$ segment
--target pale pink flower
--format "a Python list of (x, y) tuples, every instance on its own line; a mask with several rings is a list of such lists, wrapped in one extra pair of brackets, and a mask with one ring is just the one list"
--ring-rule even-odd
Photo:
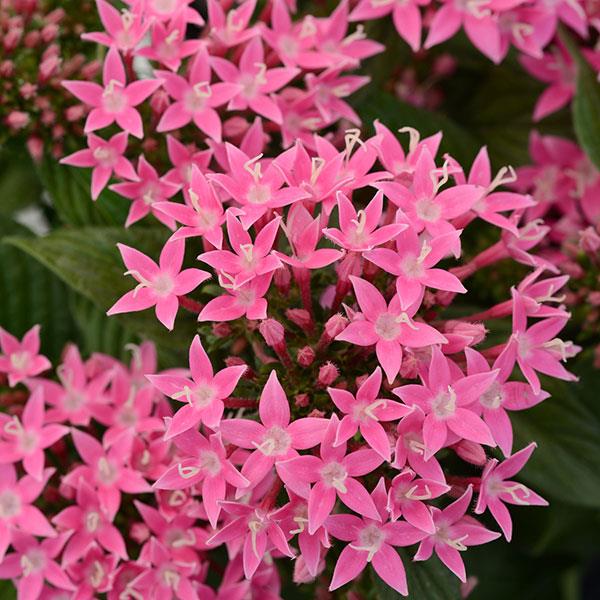
[(210, 273), (194, 268), (181, 270), (184, 256), (185, 244), (185, 239), (178, 239), (166, 243), (161, 252), (158, 265), (148, 257), (137, 250), (123, 244), (117, 244), (127, 269), (126, 274), (131, 275), (138, 283), (135, 289), (125, 294), (107, 311), (108, 315), (139, 311), (155, 306), (156, 317), (167, 329), (172, 330), (179, 305), (178, 297), (189, 293), (198, 287), (198, 285), (210, 277)]
[(428, 534), (405, 522), (387, 522), (386, 500), (387, 496), (384, 481), (382, 477), (370, 495), (379, 515), (377, 520), (362, 518), (348, 514), (338, 514), (327, 517), (326, 528), (333, 537), (350, 543), (343, 549), (337, 561), (329, 589), (334, 590), (358, 577), (369, 562), (379, 577), (399, 593), (406, 596), (408, 592), (405, 570), (399, 554), (394, 550), (393, 546), (410, 546), (422, 540)]
[(224, 527), (207, 540), (208, 546), (214, 546), (235, 540), (243, 540), (243, 547), (242, 551), (244, 574), (247, 579), (252, 578), (267, 551), (274, 548), (291, 559), (294, 555), (287, 542), (286, 537), (280, 526), (271, 515), (260, 509), (246, 504), (233, 502), (222, 502), (221, 507), (233, 517)]
[(11, 387), (50, 368), (51, 364), (47, 358), (39, 353), (40, 349), (39, 325), (35, 325), (26, 333), (21, 342), (0, 326), (0, 372), (8, 374), (8, 382)]
[(141, 116), (135, 107), (140, 104), (162, 85), (162, 79), (143, 79), (127, 84), (124, 65), (118, 51), (115, 47), (111, 47), (104, 61), (103, 74), (103, 87), (95, 83), (83, 81), (63, 81), (62, 85), (79, 100), (92, 107), (85, 124), (85, 132), (88, 133), (108, 126), (115, 122), (120, 128), (138, 138), (143, 138), (143, 128)]
[(5, 413), (0, 414), (0, 463), (14, 462), (21, 461), (25, 472), (38, 481), (42, 480), (44, 472), (44, 464), (45, 460), (44, 451), (69, 432), (68, 427), (56, 424), (45, 425), (44, 394), (42, 387), (38, 387), (30, 396), (24, 408), (21, 418), (15, 415), (11, 417)]
[(127, 228), (151, 213), (160, 221), (171, 229), (175, 228), (174, 220), (163, 211), (158, 210), (155, 205), (160, 202), (164, 202), (175, 195), (180, 189), (178, 185), (167, 181), (164, 177), (160, 177), (155, 169), (142, 154), (138, 159), (137, 173), (134, 181), (117, 183), (110, 186), (111, 190), (132, 201), (125, 225)]
[(346, 455), (347, 443), (334, 446), (335, 439), (340, 420), (333, 414), (320, 446), (320, 458), (313, 455), (304, 455), (278, 464), (278, 474), (290, 490), (308, 500), (308, 532), (314, 534), (332, 512), (337, 497), (350, 509), (366, 517), (377, 520), (381, 519), (374, 503), (364, 486), (356, 478), (371, 472), (384, 462), (380, 455), (371, 449), (363, 448)]
[(138, 181), (138, 176), (130, 161), (124, 155), (127, 145), (128, 136), (127, 132), (121, 132), (114, 135), (107, 141), (93, 134), (87, 136), (88, 148), (81, 150), (61, 159), (60, 163), (78, 167), (92, 167), (91, 188), (91, 197), (95, 201), (107, 184), (113, 174), (119, 177), (133, 181)]
[(487, 529), (473, 518), (465, 514), (471, 501), (472, 495), (472, 488), (470, 485), (463, 495), (454, 502), (442, 510), (435, 507), (431, 508), (436, 529), (436, 532), (422, 541), (414, 558), (417, 561), (428, 560), (434, 551), (441, 561), (462, 581), (466, 581), (465, 567), (459, 552), (467, 550), (469, 546), (480, 545), (498, 538), (500, 534)]
[(336, 336), (336, 340), (345, 341), (362, 346), (374, 345), (379, 363), (385, 372), (389, 383), (393, 382), (399, 372), (402, 362), (403, 346), (418, 348), (446, 342), (446, 338), (434, 328), (413, 318), (420, 305), (420, 298), (408, 305), (403, 304), (402, 300), (398, 295), (394, 296), (388, 305), (378, 289), (366, 280), (350, 276), (354, 291), (362, 316), (354, 319), (341, 333)]
[(245, 0), (235, 7), (226, 12), (218, 0), (207, 0), (208, 16), (208, 26), (212, 37), (215, 41), (217, 46), (234, 47), (239, 45), (247, 41), (260, 32), (254, 27), (248, 27), (248, 26), (256, 5), (256, 0)]
[[(158, 489), (180, 489), (187, 488), (201, 484), (203, 505), (212, 528), (216, 528), (221, 508), (220, 502), (225, 499), (226, 488), (228, 483), (236, 489), (248, 488), (250, 481), (240, 474), (226, 457), (226, 452), (219, 434), (212, 434), (208, 440), (197, 431), (189, 429), (174, 437), (174, 442), (181, 454), (181, 460), (167, 469), (153, 485)], [(231, 421), (227, 420), (223, 424)]]
[(55, 537), (56, 533), (42, 512), (32, 504), (44, 489), (48, 480), (54, 473), (54, 469), (46, 469), (41, 480), (37, 480), (27, 474), (18, 480), (15, 468), (12, 464), (0, 465), (0, 560), (4, 559), (8, 546), (12, 543), (13, 537), (17, 532), (43, 537)]
[(35, 600), (44, 596), (43, 592), (44, 582), (49, 582), (55, 589), (62, 590), (57, 593), (72, 594), (77, 591), (77, 588), (56, 560), (59, 556), (70, 534), (63, 534), (50, 539), (45, 539), (40, 542), (31, 535), (15, 532), (12, 541), (14, 552), (7, 554), (0, 565), (0, 579), (12, 579), (15, 584), (19, 600)]
[(483, 470), (477, 504), (475, 510), (475, 514), (481, 514), (488, 509), (500, 527), (507, 541), (511, 542), (512, 534), (512, 519), (504, 503), (519, 506), (547, 506), (548, 502), (524, 485), (509, 479), (521, 470), (529, 459), (538, 444), (532, 443), (499, 463), (497, 459), (490, 459)]
[(193, 144), (189, 145), (185, 145), (172, 135), (167, 134), (166, 138), (167, 144), (167, 152), (173, 168), (164, 175), (165, 180), (180, 186), (184, 188), (191, 185), (193, 176), (194, 166), (204, 174), (208, 169), (213, 153), (210, 149), (206, 150), (199, 150)]
[(170, 439), (202, 422), (209, 427), (216, 428), (220, 423), (224, 408), (223, 400), (229, 397), (235, 388), (239, 380), (246, 370), (247, 366), (236, 366), (228, 367), (219, 371), (215, 374), (211, 363), (202, 345), (200, 337), (196, 335), (190, 347), (189, 354), (189, 363), (192, 379), (176, 374), (165, 373), (147, 376), (151, 383), (166, 395), (181, 402), (186, 402), (185, 406), (179, 409), (169, 423), (165, 435), (165, 439)]
[(328, 392), (336, 407), (344, 413), (343, 417), (338, 426), (334, 446), (338, 446), (355, 436), (358, 430), (369, 446), (374, 450), (385, 460), (389, 462), (391, 458), (390, 440), (380, 421), (396, 421), (410, 412), (410, 408), (397, 402), (388, 399), (378, 398), (382, 379), (381, 368), (377, 367), (373, 373), (360, 385), (355, 396), (346, 390), (335, 388), (328, 388)]
[(281, 462), (297, 456), (297, 450), (304, 450), (318, 445), (322, 440), (329, 422), (324, 419), (311, 417), (296, 419), (291, 422), (289, 403), (275, 371), (273, 369), (262, 391), (258, 407), (260, 423), (253, 420), (240, 418), (223, 420), (219, 426), (224, 439), (241, 448), (255, 449), (244, 462), (241, 472), (253, 487), (257, 486), (271, 470)]
[(210, 60), (210, 64), (221, 80), (236, 85), (238, 90), (229, 102), (228, 109), (233, 110), (244, 110), (248, 108), (254, 112), (276, 123), (281, 124), (283, 119), (279, 108), (271, 95), (287, 84), (300, 73), (299, 69), (291, 67), (282, 67), (268, 68), (266, 64), (262, 42), (260, 36), (255, 36), (246, 45), (241, 55), (237, 66), (223, 58), (212, 56)]
[(221, 120), (215, 109), (229, 101), (239, 90), (239, 85), (228, 83), (210, 83), (211, 77), (210, 66), (206, 49), (202, 46), (191, 63), (187, 79), (173, 73), (164, 71), (156, 71), (164, 80), (164, 87), (167, 92), (175, 101), (165, 110), (157, 127), (158, 133), (178, 129), (193, 121), (200, 130), (216, 141), (221, 141)]
[(432, 356), (427, 375), (424, 379), (424, 385), (408, 384), (394, 389), (393, 393), (399, 396), (406, 404), (419, 406), (426, 414), (423, 424), (424, 456), (426, 460), (432, 456), (452, 439), (452, 435), (486, 445), (495, 446), (493, 437), (488, 427), (470, 406), (487, 391), (497, 378), (498, 370), (467, 376), (457, 376), (456, 370), (452, 369), (450, 362), (437, 347), (433, 347)]
[(76, 504), (67, 507), (57, 514), (52, 520), (54, 525), (70, 534), (62, 556), (63, 565), (68, 565), (81, 559), (85, 554), (88, 548), (96, 542), (110, 553), (124, 560), (128, 558), (124, 540), (120, 532), (112, 523), (112, 519), (100, 504), (97, 493), (86, 480), (82, 478), (78, 482), (76, 493)]
[(108, 592), (112, 589), (114, 580), (116, 575), (116, 570), (119, 559), (115, 554), (105, 554), (101, 547), (94, 543), (87, 549), (82, 561), (72, 563), (66, 567), (66, 572), (75, 584), (77, 589), (77, 597), (82, 599), (89, 600), (96, 598), (100, 595)]

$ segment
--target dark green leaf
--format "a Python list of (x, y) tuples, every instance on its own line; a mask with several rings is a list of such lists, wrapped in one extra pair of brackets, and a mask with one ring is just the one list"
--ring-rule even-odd
[(0, 581), (0, 600), (16, 600), (17, 596), (16, 590), (12, 582), (8, 580)]
[(61, 221), (65, 224), (74, 226), (103, 225), (122, 225), (125, 221), (128, 208), (128, 201), (106, 188), (95, 203), (91, 198), (90, 185), (91, 176), (90, 171), (59, 164), (54, 158), (46, 157), (39, 167), (40, 175), (54, 207)]

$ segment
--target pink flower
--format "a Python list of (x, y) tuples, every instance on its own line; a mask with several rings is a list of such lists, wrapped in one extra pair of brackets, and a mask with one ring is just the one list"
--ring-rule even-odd
[(208, 0), (207, 4), (208, 12), (208, 26), (212, 36), (216, 41), (218, 45), (225, 46), (226, 48), (240, 45), (253, 37), (258, 33), (255, 27), (247, 27), (254, 11), (256, 4), (256, 0), (245, 0), (239, 4), (236, 8), (232, 8), (226, 13), (218, 0)]
[(500, 463), (495, 459), (490, 459), (486, 465), (482, 474), (478, 500), (475, 510), (475, 514), (482, 514), (488, 509), (502, 530), (506, 540), (510, 542), (512, 535), (512, 523), (510, 514), (504, 504), (523, 506), (535, 505), (540, 506), (547, 506), (548, 502), (531, 490), (522, 484), (508, 479), (512, 477), (523, 468), (537, 446), (534, 442), (525, 447)]
[(95, 42), (103, 45), (116, 48), (121, 51), (130, 52), (134, 50), (144, 36), (150, 24), (150, 20), (144, 20), (142, 11), (136, 11), (126, 10), (120, 11), (104, 0), (96, 0), (96, 4), (101, 21), (106, 32), (91, 32), (82, 34), (82, 39)]
[(332, 536), (344, 541), (350, 542), (342, 551), (337, 561), (329, 589), (332, 591), (354, 579), (363, 571), (367, 564), (371, 563), (379, 577), (399, 593), (406, 596), (408, 592), (405, 570), (399, 555), (392, 546), (411, 546), (426, 537), (426, 533), (405, 522), (387, 522), (386, 501), (386, 488), (382, 477), (370, 496), (378, 512), (378, 519), (361, 518), (348, 514), (338, 514), (327, 517), (326, 528)]
[(210, 361), (202, 345), (200, 338), (197, 334), (190, 347), (189, 354), (189, 362), (192, 379), (176, 374), (169, 374), (147, 375), (153, 385), (166, 395), (181, 402), (188, 402), (185, 406), (178, 410), (168, 424), (165, 439), (170, 439), (202, 422), (207, 426), (215, 429), (220, 423), (224, 408), (223, 400), (230, 396), (247, 367), (245, 366), (234, 366), (223, 369), (215, 374)]
[(225, 440), (233, 443), (240, 448), (255, 449), (245, 461), (241, 473), (250, 483), (252, 488), (260, 483), (273, 467), (284, 461), (297, 456), (297, 451), (314, 447), (321, 442), (328, 424), (327, 420), (320, 418), (300, 418), (291, 422), (289, 403), (275, 371), (273, 369), (261, 393), (258, 409), (261, 423), (247, 419), (226, 419), (221, 422), (220, 430)]
[(45, 487), (48, 480), (54, 472), (54, 469), (46, 469), (42, 479), (38, 481), (27, 474), (17, 481), (16, 471), (14, 465), (8, 464), (0, 466), (0, 560), (4, 559), (7, 548), (12, 543), (14, 536), (20, 532), (42, 537), (55, 537), (56, 533), (40, 510), (32, 504)]
[(110, 47), (104, 62), (103, 75), (103, 86), (91, 82), (79, 81), (63, 81), (62, 85), (81, 101), (92, 107), (85, 124), (85, 132), (87, 133), (106, 127), (115, 122), (125, 131), (138, 138), (143, 138), (143, 128), (141, 116), (135, 107), (141, 103), (162, 85), (162, 80), (156, 79), (137, 80), (127, 86), (124, 66), (118, 51), (115, 47)]
[(161, 71), (156, 71), (164, 80), (164, 86), (169, 95), (175, 100), (164, 112), (157, 127), (158, 133), (178, 129), (193, 121), (200, 130), (216, 141), (221, 141), (221, 120), (215, 109), (229, 101), (239, 91), (239, 85), (228, 83), (210, 83), (211, 75), (208, 54), (203, 45), (197, 53), (189, 68), (188, 80), (171, 72)]
[(16, 583), (18, 598), (34, 600), (43, 596), (43, 589), (45, 580), (59, 590), (72, 593), (78, 589), (56, 560), (61, 552), (65, 543), (69, 536), (65, 534), (39, 542), (31, 535), (15, 532), (12, 540), (12, 544), (15, 551), (6, 555), (0, 566), (0, 579), (11, 579)]
[(82, 559), (87, 549), (96, 542), (107, 551), (124, 560), (128, 559), (124, 540), (120, 532), (112, 523), (112, 518), (100, 504), (97, 493), (86, 480), (80, 478), (76, 491), (76, 504), (66, 507), (51, 520), (56, 526), (70, 534), (62, 556), (63, 564), (68, 565)]
[(334, 228), (323, 228), (324, 235), (338, 245), (347, 250), (358, 252), (366, 251), (383, 244), (393, 239), (401, 232), (409, 227), (404, 223), (395, 223), (379, 227), (383, 208), (383, 193), (378, 192), (364, 209), (357, 211), (347, 197), (340, 192), (336, 193), (339, 215), (340, 229)]
[(132, 201), (125, 226), (128, 227), (151, 213), (169, 228), (174, 230), (174, 220), (163, 211), (157, 210), (156, 204), (167, 200), (176, 194), (179, 190), (179, 186), (169, 182), (163, 177), (159, 177), (157, 172), (142, 154), (138, 160), (137, 174), (134, 181), (114, 184), (110, 186), (111, 190)]
[(87, 136), (88, 149), (81, 150), (61, 159), (60, 163), (78, 167), (92, 167), (91, 194), (93, 200), (97, 199), (113, 174), (125, 179), (137, 181), (138, 176), (131, 163), (124, 155), (127, 146), (128, 134), (124, 132), (119, 132), (106, 141), (92, 133)]
[(232, 516), (232, 520), (206, 541), (209, 546), (213, 546), (239, 539), (243, 539), (243, 562), (244, 574), (247, 579), (252, 578), (267, 551), (274, 548), (291, 559), (294, 555), (288, 544), (285, 535), (278, 523), (268, 514), (263, 510), (245, 504), (233, 502), (221, 502), (222, 508)]
[(158, 265), (147, 256), (135, 249), (122, 244), (117, 244), (127, 269), (126, 274), (130, 275), (139, 282), (135, 289), (125, 294), (107, 311), (107, 315), (139, 311), (155, 306), (156, 317), (167, 329), (172, 330), (179, 305), (177, 296), (182, 296), (191, 292), (201, 283), (210, 277), (210, 273), (194, 268), (181, 271), (184, 255), (185, 243), (182, 239), (167, 242), (161, 252)]
[(451, 369), (451, 363), (437, 347), (433, 347), (431, 361), (424, 385), (409, 384), (394, 389), (393, 393), (397, 395), (408, 405), (417, 405), (427, 414), (423, 423), (424, 455), (426, 461), (445, 445), (452, 434), (464, 439), (491, 446), (496, 446), (493, 437), (488, 427), (470, 406), (484, 393), (489, 389), (498, 376), (498, 370), (467, 376), (457, 376), (456, 371)]
[(63, 483), (77, 489), (81, 477), (96, 486), (96, 496), (109, 521), (113, 520), (119, 508), (121, 500), (121, 492), (133, 494), (144, 493), (150, 491), (150, 487), (144, 479), (138, 472), (127, 465), (127, 457), (125, 449), (121, 443), (116, 443), (107, 450), (101, 445), (99, 441), (86, 432), (76, 429), (72, 429), (71, 436), (76, 449), (85, 464), (71, 470), (63, 479)]
[(333, 414), (320, 446), (320, 458), (312, 455), (305, 455), (279, 463), (277, 470), (280, 477), (291, 491), (308, 500), (308, 530), (311, 535), (322, 525), (333, 510), (337, 497), (350, 509), (366, 517), (377, 520), (381, 519), (374, 504), (364, 486), (356, 478), (371, 472), (383, 462), (381, 456), (371, 449), (363, 448), (346, 455), (346, 442), (334, 447), (335, 439), (340, 420)]
[[(197, 431), (189, 429), (174, 437), (174, 442), (181, 454), (181, 460), (167, 469), (163, 475), (155, 482), (154, 487), (158, 489), (178, 489), (187, 488), (201, 484), (203, 505), (212, 528), (216, 528), (221, 508), (220, 502), (225, 499), (227, 483), (237, 489), (247, 488), (250, 484), (249, 480), (238, 472), (226, 457), (226, 452), (219, 434), (212, 434), (208, 440)], [(229, 419), (223, 423), (230, 423)]]
[(0, 448), (0, 463), (22, 461), (24, 471), (38, 481), (43, 480), (44, 468), (44, 450), (68, 433), (69, 429), (64, 426), (55, 424), (45, 425), (43, 388), (38, 387), (30, 396), (24, 408), (22, 417), (14, 416), (10, 417), (3, 412), (0, 416), (1, 435)]
[(98, 597), (98, 596), (111, 590), (116, 574), (116, 570), (119, 559), (115, 554), (105, 554), (103, 550), (96, 544), (92, 544), (86, 551), (82, 560), (78, 562), (66, 566), (66, 571), (76, 586), (78, 596), (87, 600)]
[(14, 386), (30, 377), (37, 375), (50, 368), (51, 364), (47, 358), (39, 353), (40, 348), (39, 325), (35, 325), (26, 333), (21, 342), (0, 326), (0, 372), (7, 373), (9, 385)]
[(388, 306), (383, 297), (374, 285), (360, 278), (350, 276), (358, 304), (362, 312), (362, 318), (355, 318), (335, 339), (363, 346), (375, 345), (377, 357), (390, 383), (394, 381), (400, 369), (402, 361), (402, 346), (422, 347), (446, 342), (446, 338), (434, 328), (413, 318), (420, 304), (420, 299), (410, 305), (404, 305), (400, 297), (395, 294)]
[(355, 21), (378, 19), (392, 13), (393, 22), (399, 35), (406, 41), (414, 52), (418, 51), (420, 47), (422, 23), (420, 7), (428, 4), (430, 0), (409, 0), (407, 3), (400, 0), (386, 0), (377, 2), (377, 0), (361, 0), (351, 13), (350, 20)]
[(251, 158), (231, 144), (225, 143), (229, 170), (229, 174), (213, 174), (209, 176), (210, 180), (215, 182), (227, 192), (241, 207), (240, 221), (247, 230), (262, 217), (270, 214), (272, 210), (289, 205), (308, 196), (300, 188), (284, 186), (284, 179), (279, 169), (272, 163), (264, 163), (260, 161), (262, 154)]
[(345, 413), (338, 426), (334, 446), (338, 446), (356, 435), (358, 429), (369, 446), (374, 450), (386, 461), (391, 461), (390, 440), (380, 421), (395, 421), (409, 413), (411, 409), (397, 402), (377, 397), (379, 393), (382, 378), (381, 370), (378, 366), (373, 373), (364, 381), (358, 389), (356, 397), (346, 390), (334, 388), (328, 388), (329, 395), (338, 409)]
[(418, 301), (421, 297), (425, 286), (450, 292), (463, 293), (467, 291), (455, 275), (444, 270), (433, 267), (449, 253), (454, 250), (459, 242), (460, 231), (454, 231), (428, 239), (420, 239), (414, 230), (410, 228), (397, 235), (395, 240), (397, 252), (383, 247), (364, 252), (363, 256), (368, 260), (387, 272), (396, 276), (396, 286), (401, 305), (407, 307)]
[(527, 327), (527, 315), (522, 295), (513, 288), (512, 292), (513, 300), (513, 333), (504, 351), (506, 364), (504, 368), (509, 369), (517, 363), (535, 395), (540, 394), (541, 385), (536, 371), (566, 381), (576, 381), (577, 377), (568, 371), (562, 366), (561, 362), (578, 353), (580, 348), (569, 342), (565, 342), (555, 336), (565, 325), (568, 319), (561, 317), (552, 317), (540, 320), (530, 327)]
[(416, 478), (415, 473), (410, 469), (405, 469), (393, 478), (388, 494), (387, 509), (390, 513), (391, 519), (395, 521), (401, 516), (408, 522), (420, 530), (430, 533), (435, 533), (435, 526), (430, 509), (425, 502), (436, 498), (452, 489), (447, 485), (432, 479), (426, 479)]
[(213, 154), (211, 150), (199, 150), (193, 145), (185, 145), (181, 142), (171, 135), (167, 135), (167, 152), (173, 168), (164, 175), (165, 180), (185, 188), (187, 186), (192, 185), (194, 166), (204, 174), (207, 170)]
[(264, 275), (255, 277), (247, 283), (237, 286), (231, 281), (225, 281), (224, 276), (220, 277), (221, 287), (225, 286), (227, 293), (210, 300), (204, 307), (198, 317), (198, 321), (214, 321), (218, 322), (238, 319), (244, 316), (249, 320), (261, 320), (267, 318), (267, 301), (264, 297), (269, 289), (273, 275), (273, 271)]
[(221, 226), (225, 220), (223, 206), (213, 187), (197, 166), (193, 165), (191, 169), (191, 178), (183, 192), (185, 201), (184, 205), (172, 202), (160, 202), (155, 205), (156, 210), (163, 213), (169, 218), (182, 223), (184, 227), (179, 228), (170, 239), (175, 240), (191, 237), (201, 237), (219, 250), (222, 246), (223, 234)]
[(198, 256), (199, 260), (206, 263), (218, 271), (227, 274), (223, 277), (236, 288), (256, 277), (270, 273), (282, 264), (272, 251), (280, 224), (280, 218), (276, 217), (264, 226), (257, 235), (254, 243), (249, 234), (242, 226), (239, 220), (228, 209), (226, 216), (228, 237), (233, 252), (225, 250), (216, 250), (205, 252)]
[(436, 532), (422, 541), (413, 560), (420, 561), (429, 559), (434, 551), (439, 558), (461, 581), (466, 582), (465, 566), (459, 552), (467, 550), (469, 546), (484, 544), (498, 538), (500, 534), (488, 530), (473, 518), (465, 514), (469, 506), (472, 496), (472, 487), (470, 486), (462, 496), (443, 510), (433, 507), (431, 508), (436, 528)]

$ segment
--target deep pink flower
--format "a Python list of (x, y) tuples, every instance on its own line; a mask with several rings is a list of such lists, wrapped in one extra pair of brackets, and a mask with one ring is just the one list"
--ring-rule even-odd
[(355, 436), (358, 430), (369, 446), (374, 450), (385, 460), (389, 462), (391, 458), (390, 440), (380, 421), (395, 421), (411, 412), (410, 408), (397, 402), (382, 398), (378, 398), (382, 379), (381, 368), (377, 367), (373, 373), (361, 384), (355, 396), (346, 390), (334, 388), (328, 388), (328, 392), (337, 408), (345, 414), (339, 423), (334, 444), (338, 446)]
[(63, 81), (62, 85), (71, 93), (84, 103), (92, 107), (85, 124), (85, 132), (88, 133), (108, 126), (116, 121), (120, 128), (138, 138), (143, 138), (143, 128), (141, 116), (135, 107), (141, 103), (162, 85), (162, 79), (143, 79), (127, 84), (124, 66), (118, 50), (111, 46), (104, 61), (103, 76), (103, 86), (91, 82), (81, 81)]
[(300, 418), (291, 422), (289, 403), (284, 391), (277, 377), (277, 373), (273, 369), (261, 393), (259, 404), (260, 423), (249, 419), (226, 419), (221, 422), (220, 430), (225, 440), (233, 443), (240, 448), (255, 449), (245, 461), (241, 472), (249, 481), (252, 487), (258, 485), (274, 466), (298, 455), (297, 450), (304, 450), (318, 445), (322, 440), (329, 422), (321, 418)]
[(350, 543), (343, 549), (337, 561), (329, 589), (334, 590), (357, 577), (370, 562), (378, 576), (390, 586), (401, 594), (406, 596), (408, 592), (405, 570), (399, 554), (394, 550), (393, 546), (410, 546), (422, 540), (427, 534), (406, 522), (387, 522), (388, 516), (386, 505), (387, 494), (383, 477), (371, 494), (371, 498), (378, 511), (378, 519), (361, 518), (348, 514), (338, 514), (328, 517), (326, 524), (327, 531), (334, 537)]
[(40, 348), (39, 325), (35, 325), (26, 333), (21, 342), (0, 326), (0, 372), (8, 374), (8, 380), (11, 387), (50, 368), (51, 364), (47, 358), (39, 353)]
[(245, 0), (235, 7), (226, 12), (218, 0), (208, 0), (207, 4), (208, 12), (208, 26), (211, 33), (217, 44), (227, 48), (237, 46), (245, 42), (259, 33), (255, 27), (248, 27), (249, 22), (256, 6), (256, 0)]
[(166, 138), (167, 142), (167, 152), (173, 168), (164, 175), (165, 180), (185, 188), (192, 185), (194, 166), (203, 173), (207, 172), (213, 153), (210, 149), (206, 150), (198, 150), (196, 146), (192, 145), (185, 145), (176, 138), (171, 135), (167, 134)]
[[(203, 505), (212, 528), (216, 528), (221, 509), (220, 502), (225, 499), (226, 485), (229, 484), (236, 489), (248, 488), (250, 481), (240, 474), (226, 457), (226, 452), (219, 434), (212, 434), (208, 440), (197, 431), (190, 429), (174, 437), (174, 442), (181, 454), (181, 460), (172, 466), (155, 482), (154, 487), (158, 489), (180, 489), (192, 487), (201, 483)], [(223, 424), (231, 421), (227, 420)]]
[(31, 395), (25, 405), (21, 419), (16, 415), (11, 417), (5, 413), (0, 414), (1, 439), (0, 444), (0, 463), (22, 461), (25, 472), (40, 482), (43, 477), (45, 460), (44, 451), (69, 432), (68, 427), (56, 424), (45, 425), (44, 394), (42, 387), (38, 387)]
[(457, 376), (456, 371), (452, 369), (450, 362), (437, 347), (432, 347), (432, 356), (427, 375), (424, 379), (424, 385), (408, 384), (394, 389), (393, 393), (399, 396), (406, 404), (418, 406), (427, 414), (423, 423), (424, 455), (426, 460), (447, 444), (448, 439), (453, 434), (467, 440), (491, 446), (496, 446), (493, 437), (488, 427), (470, 406), (491, 387), (497, 378), (498, 370), (467, 376)]
[(488, 509), (500, 527), (507, 541), (511, 541), (512, 533), (512, 523), (510, 515), (504, 503), (521, 506), (547, 506), (548, 502), (524, 485), (509, 479), (521, 470), (526, 463), (537, 446), (534, 442), (501, 462), (495, 459), (490, 459), (486, 465), (482, 474), (478, 500), (475, 510), (475, 514), (481, 514)]
[(162, 71), (156, 71), (164, 80), (164, 86), (169, 95), (175, 100), (164, 112), (157, 127), (158, 133), (178, 129), (193, 121), (200, 130), (216, 141), (221, 141), (221, 120), (215, 109), (229, 101), (239, 90), (239, 85), (228, 83), (210, 83), (211, 77), (208, 54), (205, 48), (201, 46), (189, 68), (188, 79), (170, 72)]
[(346, 442), (334, 447), (335, 438), (340, 423), (335, 413), (331, 418), (320, 447), (320, 458), (313, 455), (304, 455), (278, 464), (278, 474), (290, 490), (302, 497), (308, 499), (308, 530), (312, 535), (322, 525), (333, 510), (337, 497), (350, 509), (366, 517), (377, 520), (380, 518), (372, 499), (363, 485), (356, 478), (371, 472), (384, 462), (380, 455), (371, 449), (363, 448), (346, 455)]
[(462, 581), (466, 581), (465, 567), (459, 552), (465, 551), (470, 546), (484, 544), (498, 538), (500, 534), (487, 529), (473, 518), (465, 514), (471, 501), (472, 495), (472, 488), (470, 485), (463, 495), (457, 500), (442, 510), (435, 507), (431, 508), (436, 529), (436, 532), (422, 541), (413, 560), (420, 561), (429, 559), (434, 551), (441, 561)]
[(127, 132), (121, 132), (114, 135), (107, 141), (93, 134), (87, 136), (88, 148), (74, 153), (61, 159), (60, 163), (78, 167), (92, 167), (91, 190), (92, 199), (96, 200), (107, 184), (113, 174), (128, 180), (137, 181), (138, 176), (130, 161), (124, 155), (127, 145), (128, 136)]
[(192, 379), (176, 374), (169, 374), (147, 375), (153, 385), (166, 395), (179, 401), (188, 403), (178, 410), (168, 425), (165, 435), (165, 439), (170, 439), (202, 422), (209, 427), (215, 429), (220, 423), (224, 408), (223, 400), (229, 397), (235, 388), (239, 380), (246, 370), (246, 366), (234, 366), (223, 369), (215, 374), (210, 361), (202, 345), (200, 338), (197, 334), (190, 347), (189, 354), (189, 363)]
[(135, 249), (123, 244), (117, 244), (127, 269), (126, 274), (130, 275), (139, 282), (135, 289), (125, 294), (107, 311), (108, 315), (140, 311), (155, 306), (156, 317), (167, 329), (172, 330), (179, 305), (178, 296), (182, 296), (191, 292), (201, 283), (210, 277), (210, 274), (199, 269), (192, 268), (181, 271), (184, 256), (185, 244), (184, 238), (167, 242), (161, 252), (158, 265), (147, 256)]
[(388, 306), (381, 294), (374, 285), (360, 278), (350, 276), (357, 301), (363, 315), (355, 318), (335, 339), (363, 346), (374, 345), (379, 363), (383, 368), (390, 383), (394, 381), (400, 369), (402, 361), (402, 346), (417, 348), (447, 342), (446, 338), (434, 328), (413, 318), (421, 302), (420, 298), (408, 305), (403, 304), (402, 299), (395, 294)]

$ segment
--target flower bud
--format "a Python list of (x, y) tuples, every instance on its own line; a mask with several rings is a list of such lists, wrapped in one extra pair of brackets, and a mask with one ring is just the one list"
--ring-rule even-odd
[(275, 349), (284, 343), (285, 333), (283, 325), (276, 320), (271, 318), (269, 318), (261, 322), (259, 326), (259, 331), (269, 346)]
[(287, 296), (290, 290), (291, 274), (289, 269), (286, 265), (282, 265), (274, 271), (273, 280), (277, 288), (282, 295)]
[(38, 162), (42, 159), (43, 155), (43, 142), (38, 136), (32, 136), (28, 138), (26, 143), (29, 153), (34, 161)]
[(307, 310), (303, 309), (293, 308), (295, 309), (287, 309), (285, 314), (288, 319), (305, 331), (312, 329), (313, 322), (310, 314)]
[(329, 361), (328, 361), (319, 368), (319, 371), (317, 381), (320, 386), (325, 387), (329, 386), (337, 379), (339, 375), (339, 371), (336, 365)]
[(487, 458), (484, 449), (480, 444), (467, 440), (462, 440), (454, 445), (453, 448), (460, 458), (469, 463), (474, 465), (481, 466), (485, 465)]
[(227, 337), (231, 335), (231, 328), (228, 322), (216, 322), (212, 324), (212, 333), (218, 338), (222, 339)]
[(347, 327), (348, 323), (348, 319), (341, 314), (337, 313), (328, 319), (325, 325), (325, 331), (330, 339), (334, 339), (338, 335)]
[(132, 524), (130, 528), (129, 535), (135, 542), (141, 544), (148, 540), (150, 536), (150, 531), (146, 524), (142, 522), (137, 522)]
[(591, 226), (580, 232), (579, 245), (581, 249), (585, 252), (589, 254), (596, 254), (600, 248), (600, 236), (594, 228)]
[(12, 129), (16, 130), (21, 129), (25, 127), (29, 124), (30, 118), (29, 114), (25, 112), (21, 111), (12, 111), (6, 118), (6, 124)]
[(51, 23), (45, 26), (44, 26), (41, 32), (41, 37), (44, 43), (49, 43), (53, 41), (57, 38), (58, 34), (58, 27), (55, 23)]
[(314, 361), (315, 357), (315, 351), (309, 346), (304, 346), (298, 350), (297, 357), (297, 361), (299, 365), (303, 367), (307, 367), (311, 365)]
[(323, 572), (325, 568), (325, 562), (323, 558), (320, 557), (315, 576), (311, 575), (307, 567), (304, 559), (301, 554), (295, 561), (294, 564), (293, 581), (297, 584), (314, 582), (316, 576)]
[(161, 88), (152, 94), (149, 102), (151, 109), (155, 114), (160, 115), (167, 109), (170, 104), (169, 96), (165, 90)]

